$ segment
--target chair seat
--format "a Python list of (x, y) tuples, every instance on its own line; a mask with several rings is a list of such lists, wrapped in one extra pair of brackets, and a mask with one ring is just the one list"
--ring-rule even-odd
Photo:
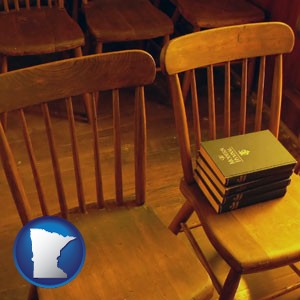
[(0, 15), (0, 27), (5, 29), (0, 32), (0, 53), (9, 56), (17, 56), (52, 53), (76, 48), (84, 45), (84, 36), (78, 24), (67, 14), (66, 10), (57, 8), (42, 7), (42, 8), (21, 9), (20, 11), (14, 11), (7, 13), (3, 11)]
[(70, 219), (82, 233), (86, 246), (86, 260), (82, 270), (76, 278), (65, 286), (53, 289), (38, 289), (39, 299), (152, 299), (208, 299), (212, 296), (213, 288), (206, 272), (191, 250), (187, 247), (162, 224), (150, 208), (143, 206), (129, 209), (122, 207), (110, 211), (106, 210), (92, 210), (87, 214), (70, 215)]
[(241, 0), (237, 1), (233, 0), (227, 0), (223, 1), (217, 0), (177, 0), (177, 3), (179, 10), (183, 17), (195, 26), (201, 28), (215, 28), (225, 26), (242, 24), (246, 23), (259, 22), (265, 20), (264, 12), (252, 4), (245, 0)]
[(212, 244), (218, 249), (223, 249), (220, 253), (225, 260), (237, 270), (245, 273), (249, 273), (290, 264), (300, 260), (300, 182), (300, 177), (293, 174), (291, 183), (288, 187), (286, 195), (284, 197), (257, 204), (222, 214), (217, 214), (205, 198), (196, 184), (188, 185), (182, 180), (180, 189), (187, 198), (191, 197), (204, 229)]
[(112, 1), (102, 0), (98, 0), (94, 1), (90, 1), (87, 5), (84, 6), (84, 10), (88, 26), (91, 33), (96, 38), (98, 42), (113, 42), (130, 41), (151, 39), (171, 34), (173, 31), (173, 23), (167, 16), (156, 8), (147, 0), (140, 0), (136, 1), (132, 0), (116, 0)]

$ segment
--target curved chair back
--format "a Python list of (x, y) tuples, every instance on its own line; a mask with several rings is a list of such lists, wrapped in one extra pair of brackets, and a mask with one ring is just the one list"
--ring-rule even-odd
[[(152, 83), (155, 77), (155, 63), (151, 56), (144, 51), (132, 50), (70, 59), (13, 71), (0, 75), (0, 113), (17, 111), (20, 118), (20, 122), (24, 137), (24, 144), (18, 139), (18, 147), (24, 147), (24, 151), (29, 153), (23, 157), (14, 157), (12, 147), (15, 140), (9, 143), (10, 131), (5, 132), (0, 122), (0, 152), (5, 173), (21, 219), (24, 224), (33, 217), (29, 202), (33, 201), (27, 197), (23, 183), (28, 183), (29, 187), (28, 193), (33, 199), (33, 189), (36, 188), (41, 209), (43, 215), (53, 214), (58, 209), (63, 217), (67, 217), (70, 206), (78, 206), (82, 212), (86, 211), (86, 196), (84, 188), (93, 189), (92, 185), (83, 178), (85, 173), (89, 179), (92, 171), (95, 175), (96, 199), (99, 208), (104, 206), (104, 200), (100, 154), (99, 132), (95, 102), (95, 96), (92, 102), (92, 109), (93, 117), (90, 124), (81, 124), (91, 130), (91, 139), (85, 140), (76, 136), (76, 125), (74, 119), (72, 97), (86, 93), (95, 93), (99, 91), (113, 90), (113, 136), (114, 160), (109, 156), (110, 168), (114, 170), (115, 180), (116, 203), (123, 204), (122, 167), (119, 92), (121, 88), (135, 87), (135, 104), (134, 139), (135, 179), (136, 203), (141, 205), (145, 201), (145, 176), (146, 142), (145, 107), (143, 86)], [(64, 98), (69, 122), (53, 123), (50, 114), (48, 106), (51, 101)], [(25, 113), (35, 113), (34, 105), (40, 107), (44, 119), (45, 129), (30, 127), (26, 122)], [(72, 201), (68, 203), (66, 195), (70, 193), (70, 175), (75, 177), (78, 204)], [(54, 207), (52, 201), (46, 201), (47, 197), (54, 197), (55, 186), (60, 207)], [(47, 164), (44, 155), (49, 152), (51, 164)], [(22, 161), (23, 171), (18, 171), (17, 161)], [(29, 183), (30, 169), (34, 183)], [(54, 179), (48, 173), (52, 166)], [(50, 190), (51, 180), (54, 187)], [(42, 132), (47, 137), (42, 139)], [(22, 172), (27, 172), (24, 179)], [(83, 150), (83, 147), (92, 151)]]
[[(190, 140), (188, 122), (179, 77), (179, 73), (191, 70), (192, 74), (191, 89), (195, 145), (198, 150), (202, 139), (215, 139), (223, 131), (223, 136), (229, 136), (233, 134), (242, 134), (248, 131), (261, 130), (264, 104), (264, 91), (266, 72), (266, 56), (273, 56), (272, 96), (269, 102), (270, 110), (268, 127), (274, 135), (278, 137), (280, 119), (282, 95), (282, 64), (283, 54), (291, 52), (294, 45), (294, 35), (292, 30), (288, 25), (278, 22), (270, 22), (268, 23), (258, 23), (223, 27), (190, 34), (172, 40), (163, 49), (161, 56), (161, 64), (163, 69), (169, 76), (177, 129), (181, 153), (181, 157), (185, 179), (189, 183), (193, 182), (193, 172), (191, 159)], [(255, 119), (251, 121), (247, 115), (247, 78), (248, 62), (249, 58), (260, 58), (255, 110)], [(240, 102), (233, 102), (231, 88), (232, 79), (231, 73), (232, 65), (237, 60), (242, 60)], [(207, 104), (198, 102), (198, 96), (195, 69), (207, 67), (208, 95)], [(223, 108), (218, 105), (215, 94), (214, 70), (216, 65), (224, 65), (224, 104)], [(217, 110), (223, 110), (222, 126), (223, 130), (217, 130)], [(239, 120), (232, 119), (231, 113), (239, 107)], [(199, 116), (204, 116), (204, 107), (207, 107), (208, 123)], [(202, 128), (206, 124), (208, 128)]]

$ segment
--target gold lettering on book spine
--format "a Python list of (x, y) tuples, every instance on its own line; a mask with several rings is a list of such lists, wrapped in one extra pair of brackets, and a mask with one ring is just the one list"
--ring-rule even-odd
[(242, 176), (238, 176), (240, 177), (236, 179), (238, 180), (235, 180), (239, 183), (242, 183), (246, 181), (246, 177), (248, 176), (245, 175), (240, 175)]
[(238, 194), (233, 197), (233, 201), (240, 201), (242, 199), (243, 195), (244, 194), (240, 193)]
[(232, 210), (237, 209), (239, 205), (239, 201), (235, 201), (237, 202), (233, 202), (230, 206), (231, 211)]

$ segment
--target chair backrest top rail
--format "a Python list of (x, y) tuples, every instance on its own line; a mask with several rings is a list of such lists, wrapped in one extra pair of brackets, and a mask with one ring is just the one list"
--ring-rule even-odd
[[(202, 31), (176, 38), (170, 41), (167, 47), (164, 47), (161, 57), (161, 65), (163, 70), (170, 75), (176, 74), (182, 72), (192, 69), (239, 59), (278, 54), (291, 52), (294, 45), (294, 33), (288, 25), (280, 22), (265, 22), (263, 23), (258, 23), (238, 25), (219, 28)], [(176, 60), (177, 64), (173, 64), (174, 60)]]
[(0, 75), (0, 113), (15, 110), (40, 103), (82, 94), (86, 92), (92, 92), (123, 88), (137, 86), (142, 86), (153, 83), (155, 76), (155, 64), (151, 55), (144, 51), (140, 50), (131, 50), (127, 51), (120, 51), (112, 53), (99, 54), (64, 60), (13, 71)]

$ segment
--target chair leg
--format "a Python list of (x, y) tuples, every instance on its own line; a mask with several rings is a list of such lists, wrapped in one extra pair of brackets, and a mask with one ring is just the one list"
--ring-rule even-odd
[(159, 8), (160, 4), (160, 0), (154, 0), (152, 1), (151, 1), (154, 6), (158, 8)]
[(97, 42), (96, 49), (96, 53), (98, 54), (103, 52), (103, 43), (101, 43)]
[(163, 39), (163, 46), (169, 42), (170, 40), (170, 36), (169, 35), (165, 35)]
[(39, 298), (38, 299), (37, 287), (33, 285), (30, 285), (30, 287), (28, 295), (27, 300), (38, 300)]
[(170, 224), (168, 228), (175, 234), (178, 234), (181, 229), (181, 223), (185, 223), (190, 217), (194, 211), (194, 210), (193, 206), (188, 202), (190, 201), (186, 201), (182, 206)]
[(174, 12), (171, 17), (171, 18), (173, 22), (173, 24), (176, 24), (180, 16), (180, 13), (177, 7), (176, 7)]
[(235, 294), (239, 284), (241, 278), (241, 274), (236, 272), (236, 271), (231, 268), (228, 275), (226, 279), (222, 290), (220, 296), (219, 300), (229, 300), (234, 299)]
[[(1, 73), (6, 73), (8, 70), (8, 61), (7, 56), (2, 56), (1, 69)], [(0, 114), (0, 121), (2, 124), (4, 130), (6, 131), (7, 127), (7, 112)]]
[[(91, 122), (92, 116), (91, 99), (91, 95), (89, 93), (85, 93), (84, 95), (83, 93), (83, 98), (85, 106), (85, 108), (87, 116), (88, 122)], [(83, 56), (81, 47), (79, 47), (75, 49), (75, 55), (76, 57), (80, 57)]]
[[(162, 49), (168, 42), (169, 44), (170, 39), (170, 35), (165, 35), (163, 38), (163, 42)], [(160, 72), (161, 70), (161, 66), (160, 65), (157, 69), (158, 71), (158, 68)]]
[(72, 8), (72, 17), (77, 23), (78, 19), (78, 15), (79, 5), (79, 1), (77, 0), (73, 0), (72, 3), (73, 3)]

